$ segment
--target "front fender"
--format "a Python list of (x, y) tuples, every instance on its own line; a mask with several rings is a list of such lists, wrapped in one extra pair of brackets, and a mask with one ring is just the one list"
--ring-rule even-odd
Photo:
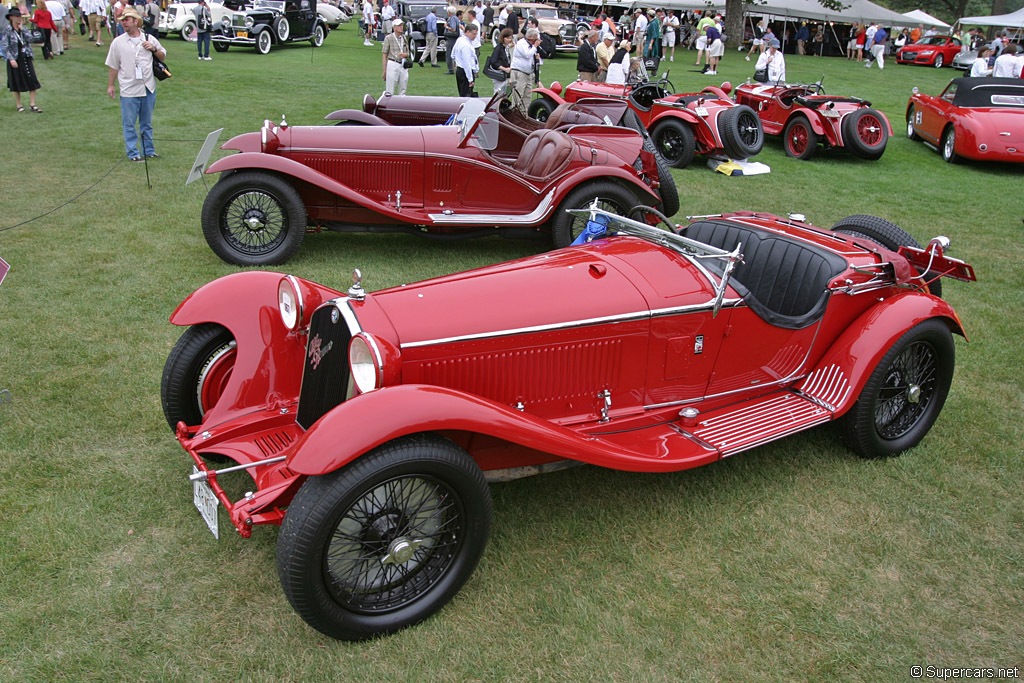
[(556, 106), (567, 102), (560, 95), (548, 88), (536, 88), (531, 91), (531, 93), (540, 95), (554, 102)]
[[(474, 395), (443, 387), (411, 384), (384, 388), (358, 396), (340, 405), (324, 416), (297, 440), (287, 464), (291, 471), (305, 475), (321, 475), (334, 471), (381, 444), (402, 436), (425, 431), (466, 431), (489, 436), (564, 458), (617, 469), (636, 471), (651, 471), (651, 457), (595, 437), (588, 437), (545, 420)], [(672, 463), (667, 463), (665, 469), (679, 469)]]
[(674, 108), (659, 113), (651, 120), (648, 126), (648, 130), (653, 130), (658, 123), (668, 118), (676, 118), (693, 126), (699, 125), (701, 119), (693, 111), (683, 108)]
[(358, 109), (344, 109), (332, 112), (325, 117), (325, 120), (350, 121), (365, 125), (382, 126), (387, 126), (392, 124), (377, 116)]
[[(183, 326), (211, 323), (222, 325), (231, 332), (237, 344), (235, 365), (221, 398), (204, 416), (204, 425), (217, 424), (257, 407), (265, 407), (280, 401), (286, 402), (298, 395), (305, 349), (304, 338), (284, 327), (277, 303), (277, 290), (283, 274), (263, 271), (247, 271), (222, 277), (205, 285), (188, 296), (169, 317), (172, 324)], [(307, 323), (312, 310), (322, 302), (340, 296), (338, 292), (296, 277), (303, 300), (303, 324)]]
[(826, 353), (818, 365), (815, 372), (825, 372), (832, 367), (837, 368), (845, 377), (849, 390), (833, 398), (836, 418), (840, 416), (850, 408), (859, 396), (870, 375), (885, 354), (901, 336), (914, 326), (928, 319), (937, 318), (947, 324), (952, 332), (966, 337), (962, 324), (952, 307), (945, 301), (929, 294), (914, 291), (902, 294), (887, 300), (865, 312), (847, 328)]
[(253, 169), (262, 169), (293, 177), (335, 194), (356, 204), (393, 219), (400, 223), (409, 223), (409, 211), (403, 212), (397, 211), (394, 205), (388, 205), (368, 197), (329, 177), (305, 165), (290, 159), (272, 154), (244, 152), (222, 158), (210, 165), (205, 172), (209, 174), (232, 170)]

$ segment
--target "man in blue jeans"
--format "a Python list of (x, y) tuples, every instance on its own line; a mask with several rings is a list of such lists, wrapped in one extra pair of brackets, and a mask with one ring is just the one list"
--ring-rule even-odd
[[(115, 38), (111, 43), (105, 63), (109, 68), (107, 94), (115, 99), (115, 78), (119, 87), (122, 124), (127, 156), (132, 161), (143, 161), (143, 155), (147, 158), (157, 158), (152, 133), (152, 118), (156, 98), (155, 94), (156, 80), (153, 73), (153, 58), (166, 59), (166, 52), (156, 37), (143, 35), (140, 30), (141, 16), (133, 7), (128, 7), (121, 14), (120, 23), (125, 32)], [(141, 155), (138, 135), (136, 131), (137, 120), (141, 137)]]
[(196, 20), (196, 34), (199, 60), (211, 61), (211, 57), (209, 55), (211, 38), (210, 30), (212, 26), (212, 14), (209, 6), (206, 0), (199, 0), (198, 5), (192, 10)]

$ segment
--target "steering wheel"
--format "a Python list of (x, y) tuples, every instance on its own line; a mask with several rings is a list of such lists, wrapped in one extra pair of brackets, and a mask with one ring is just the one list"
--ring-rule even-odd
[(638, 85), (634, 88), (630, 96), (638, 105), (646, 109), (650, 108), (655, 100), (663, 97), (659, 84), (649, 82)]
[(821, 81), (809, 84), (805, 86), (808, 91), (817, 94), (825, 94), (825, 92)]
[(670, 80), (666, 78), (661, 78), (652, 84), (666, 91), (663, 94), (659, 95), (659, 98), (675, 93), (676, 91), (674, 86)]

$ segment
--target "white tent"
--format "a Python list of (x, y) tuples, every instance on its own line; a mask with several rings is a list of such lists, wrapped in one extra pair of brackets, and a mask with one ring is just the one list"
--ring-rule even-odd
[[(906, 24), (906, 17), (867, 0), (843, 0), (850, 3), (846, 9), (840, 11), (826, 8), (816, 0), (755, 0), (754, 3), (744, 3), (744, 13), (748, 15), (767, 15), (783, 18), (854, 23), (877, 22), (886, 26), (901, 25)], [(673, 8), (679, 10), (709, 9), (708, 3), (701, 0), (648, 0), (644, 2), (634, 2), (634, 6)], [(712, 6), (720, 10), (724, 10), (724, 2), (714, 1)]]
[(959, 23), (963, 25), (976, 25), (1019, 28), (1024, 27), (1024, 8), (1012, 13), (1000, 15), (967, 17), (959, 19)]
[(940, 28), (951, 28), (950, 25), (927, 13), (919, 9), (904, 13), (903, 16), (915, 23)]

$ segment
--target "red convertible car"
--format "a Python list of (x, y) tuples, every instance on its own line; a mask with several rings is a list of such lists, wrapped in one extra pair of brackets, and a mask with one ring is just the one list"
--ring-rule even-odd
[(940, 414), (955, 371), (953, 335), (964, 331), (952, 307), (936, 295), (940, 276), (974, 280), (971, 266), (945, 255), (949, 240), (937, 237), (923, 250), (897, 226), (873, 216), (851, 216), (827, 230), (791, 217), (746, 212), (704, 218), (670, 232), (595, 208), (575, 211), (590, 237), (609, 229), (617, 234), (541, 255), (368, 294), (357, 271), (347, 292), (279, 273), (252, 271), (229, 275), (195, 290), (172, 314), (171, 323), (187, 327), (167, 358), (161, 384), (163, 414), (192, 462), (194, 503), (216, 537), (224, 507), (228, 527), (248, 538), (256, 525), (278, 524), (277, 569), (285, 595), (307, 624), (336, 639), (360, 639), (394, 631), (429, 617), (453, 597), (474, 570), (487, 542), (492, 513), (488, 483), (583, 464), (630, 471), (671, 472), (704, 465), (836, 419), (853, 450), (864, 457), (893, 456), (919, 444)]
[(695, 94), (671, 94), (676, 88), (664, 77), (658, 81), (621, 85), (576, 81), (563, 88), (556, 80), (550, 87), (533, 90), (539, 96), (529, 105), (529, 115), (543, 121), (563, 102), (575, 102), (584, 98), (604, 98), (626, 102), (650, 133), (655, 146), (665, 160), (673, 167), (684, 168), (692, 162), (695, 154), (726, 156), (735, 159), (745, 159), (759, 153), (763, 145), (764, 132), (760, 121), (753, 110), (730, 99), (731, 84), (725, 82), (722, 87), (710, 86)]
[(930, 65), (940, 69), (943, 65), (951, 64), (954, 58), (964, 47), (959, 39), (944, 35), (934, 35), (921, 38), (918, 42), (907, 45), (897, 52), (897, 62), (903, 64), (911, 64)]
[[(451, 126), (291, 126), (266, 122), (260, 131), (236, 136), (221, 147), (240, 152), (215, 161), (206, 172), (223, 174), (207, 195), (202, 211), (202, 228), (209, 245), (224, 261), (241, 265), (266, 265), (284, 263), (298, 248), (307, 230), (406, 232), (437, 236), (474, 236), (501, 233), (549, 234), (557, 247), (570, 244), (583, 225), (565, 210), (589, 205), (596, 197), (610, 210), (623, 211), (636, 204), (663, 205), (669, 214), (678, 210), (678, 198), (667, 168), (659, 172), (657, 155), (638, 131), (607, 125), (576, 125), (561, 131), (539, 125), (527, 131), (503, 116), (500, 97), (488, 103), (473, 98), (463, 102)], [(672, 184), (659, 194), (660, 176)]]
[(785, 152), (788, 156), (803, 160), (811, 158), (820, 143), (827, 148), (846, 148), (856, 156), (874, 161), (882, 156), (892, 131), (889, 121), (880, 111), (871, 108), (870, 102), (857, 98), (825, 95), (820, 83), (804, 85), (775, 85), (746, 82), (735, 89), (736, 101), (749, 107), (758, 113), (766, 135), (782, 135)]
[(960, 157), (984, 161), (1024, 162), (1024, 79), (982, 77), (953, 79), (938, 97), (921, 93), (915, 87), (909, 100), (906, 113), (907, 137), (913, 140), (922, 140), (937, 147), (944, 160), (953, 164)]

